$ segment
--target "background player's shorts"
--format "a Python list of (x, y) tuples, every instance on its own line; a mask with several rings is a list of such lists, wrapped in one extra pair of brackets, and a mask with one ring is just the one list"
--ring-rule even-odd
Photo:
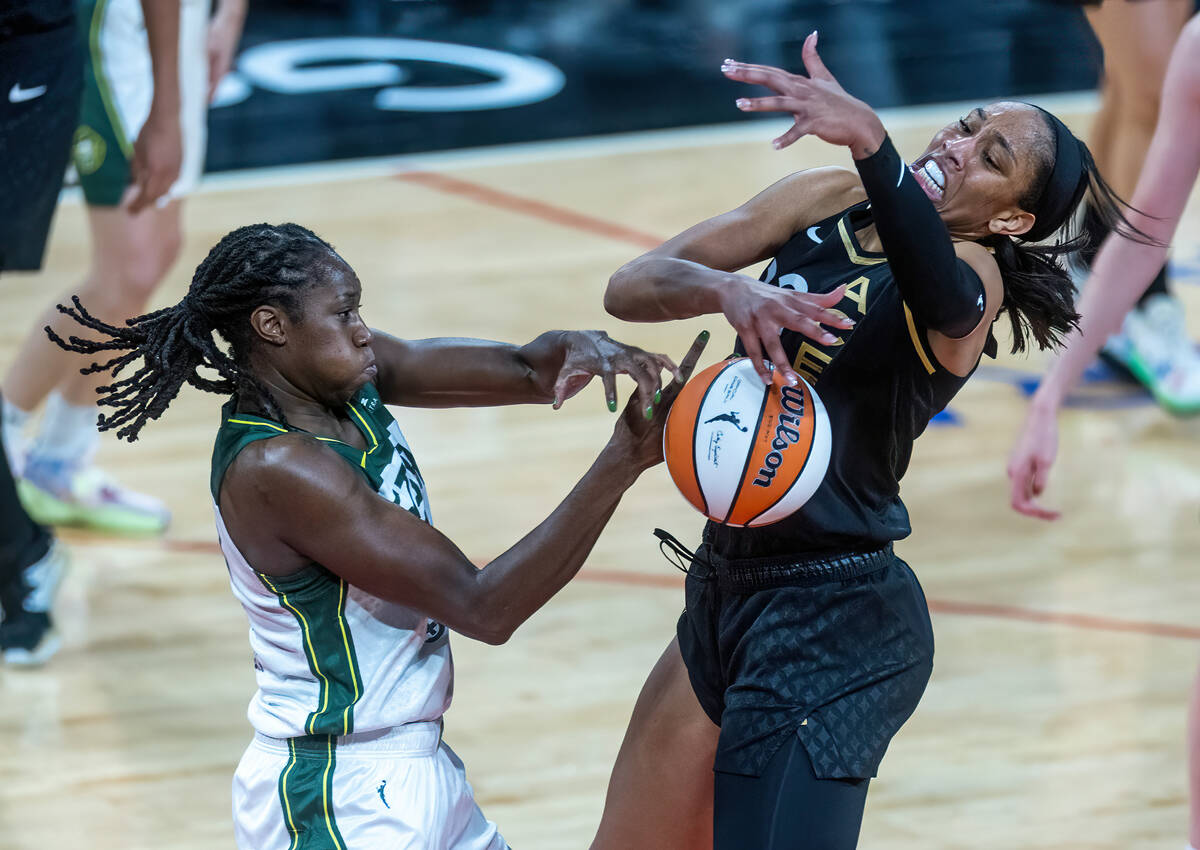
[(63, 180), (78, 115), (82, 78), (80, 44), (74, 20), (67, 20), (59, 27), (34, 34), (0, 33), (0, 270), (35, 270), (40, 268), (52, 217)]
[[(80, 0), (79, 20), (86, 46), (83, 105), (74, 138), (73, 159), (87, 203), (100, 206), (117, 206), (129, 184), (133, 145), (149, 113), (153, 91), (152, 66), (140, 0)], [(205, 0), (182, 0), (180, 16), (179, 72), (183, 158), (180, 174), (167, 196), (179, 199), (195, 188), (202, 173), (206, 140), (207, 82), (206, 40), (209, 3)]]
[(387, 848), (391, 850), (507, 850), (507, 844), (476, 804), (461, 761), (441, 739), (440, 723), (422, 721), (379, 733), (361, 733), (343, 737), (319, 736), (280, 740), (257, 734), (240, 761), (233, 781), (233, 810), (237, 847), (241, 850), (285, 850), (293, 846), (339, 850), (354, 848)]

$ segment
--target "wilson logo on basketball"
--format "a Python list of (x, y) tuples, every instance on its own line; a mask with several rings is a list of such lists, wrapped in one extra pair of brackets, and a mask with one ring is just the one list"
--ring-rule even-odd
[(690, 503), (713, 521), (733, 526), (756, 526), (776, 522), (798, 510), (816, 490), (828, 469), (832, 433), (823, 403), (807, 383), (789, 387), (777, 372), (770, 386), (764, 386), (747, 358), (718, 363), (699, 373), (684, 387), (670, 412), (664, 435), (664, 452), (671, 478)]
[(773, 483), (777, 471), (783, 463), (783, 452), (800, 441), (805, 408), (803, 391), (790, 386), (782, 386), (781, 391), (781, 406), (790, 413), (779, 413), (779, 422), (776, 426), (774, 438), (771, 443), (772, 450), (765, 458), (756, 478), (751, 483), (756, 486), (769, 487)]

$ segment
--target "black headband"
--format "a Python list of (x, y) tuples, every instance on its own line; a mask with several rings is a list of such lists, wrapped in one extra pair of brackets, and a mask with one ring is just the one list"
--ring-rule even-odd
[(1055, 138), (1055, 157), (1053, 167), (1034, 211), (1035, 223), (1031, 230), (1021, 236), (1024, 241), (1038, 242), (1046, 239), (1065, 223), (1085, 190), (1087, 183), (1079, 141), (1060, 119), (1040, 107), (1036, 107), (1045, 117), (1053, 130)]

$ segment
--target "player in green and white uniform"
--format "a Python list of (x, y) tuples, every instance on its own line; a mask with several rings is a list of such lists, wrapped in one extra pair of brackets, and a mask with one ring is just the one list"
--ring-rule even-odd
[[(98, 315), (116, 324), (141, 312), (174, 263), (182, 245), (182, 199), (197, 185), (203, 168), (207, 106), (232, 58), (246, 12), (246, 0), (217, 0), (210, 20), (211, 0), (77, 0), (77, 14), (85, 56), (83, 102), (74, 136), (73, 158), (87, 206), (91, 245), (90, 269), (84, 280), (72, 288)], [(50, 525), (81, 525), (100, 531), (154, 533), (165, 529), (170, 513), (161, 501), (125, 488), (92, 463), (96, 442), (95, 377), (79, 375), (71, 359), (46, 343), (42, 329), (47, 323), (66, 331), (65, 319), (52, 311), (37, 318), (3, 381), (3, 440), (20, 483), (22, 501), (35, 520)], [(36, 436), (26, 441), (26, 428), (35, 410), (45, 405)]]
[[(145, 423), (161, 415), (184, 383), (229, 396), (214, 452), (211, 485), (220, 539), (235, 594), (247, 612), (259, 686), (248, 713), (256, 732), (234, 779), (234, 816), (238, 847), (256, 850), (375, 847), (432, 850), (499, 850), (508, 846), (475, 803), (461, 763), (441, 739), (441, 718), (451, 699), (453, 676), (447, 628), (490, 643), (501, 643), (576, 574), (623, 494), (642, 471), (661, 461), (664, 414), (704, 348), (702, 335), (677, 370), (669, 359), (614, 342), (601, 332), (546, 332), (524, 346), (460, 339), (406, 341), (371, 332), (359, 317), (360, 284), (346, 262), (311, 232), (292, 224), (245, 226), (222, 239), (199, 267), (183, 301), (119, 327), (96, 320), (78, 301), (67, 312), (106, 341), (55, 341), (68, 350), (111, 357), (104, 369), (123, 368), (102, 404), (114, 410), (100, 424), (133, 441)], [(600, 374), (612, 410), (616, 410), (615, 375), (633, 375), (639, 387), (591, 468), (547, 519), (481, 570), (432, 526), (426, 489), (412, 453), (385, 404), (436, 407), (563, 402)], [(659, 381), (664, 368), (677, 376), (666, 388)]]

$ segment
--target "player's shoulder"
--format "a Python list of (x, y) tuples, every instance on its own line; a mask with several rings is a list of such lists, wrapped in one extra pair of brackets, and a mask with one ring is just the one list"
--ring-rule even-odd
[(999, 266), (991, 252), (984, 246), (975, 242), (966, 241), (954, 243), (955, 255), (967, 264), (979, 277), (985, 289), (988, 304), (987, 315), (994, 317), (1003, 301), (1004, 288)]
[(825, 220), (866, 199), (866, 194), (856, 172), (840, 167), (828, 166), (796, 172), (780, 180), (757, 200), (761, 205), (760, 217), (769, 216), (789, 234), (793, 233)]
[(783, 180), (788, 192), (798, 196), (802, 194), (812, 203), (816, 202), (829, 207), (838, 207), (835, 211), (849, 207), (866, 199), (867, 195), (857, 172), (840, 166), (824, 166), (793, 173)]
[(246, 446), (233, 461), (226, 473), (224, 487), (253, 493), (266, 504), (284, 504), (307, 494), (314, 495), (338, 488), (356, 479), (346, 463), (328, 446), (308, 433), (290, 432), (268, 439), (258, 440)]

